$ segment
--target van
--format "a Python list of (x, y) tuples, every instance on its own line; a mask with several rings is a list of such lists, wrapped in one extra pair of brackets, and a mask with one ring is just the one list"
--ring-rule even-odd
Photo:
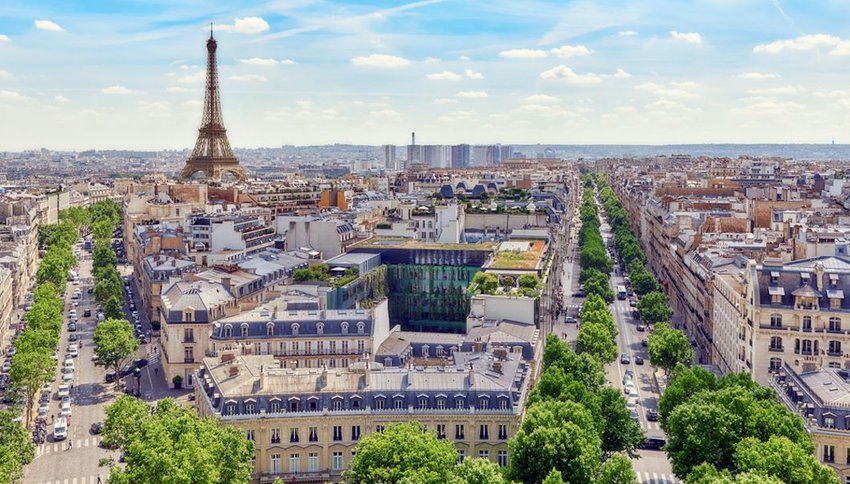
[(58, 441), (63, 440), (67, 438), (67, 426), (65, 418), (60, 418), (55, 421), (54, 427), (54, 440)]

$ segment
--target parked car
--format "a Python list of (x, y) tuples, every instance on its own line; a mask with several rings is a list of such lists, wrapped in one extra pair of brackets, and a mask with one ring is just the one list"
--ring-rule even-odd
[(639, 416), (637, 411), (636, 409), (632, 409), (631, 412), (631, 419), (636, 422), (639, 420)]
[(67, 427), (66, 422), (64, 418), (60, 418), (55, 421), (54, 428), (54, 440), (59, 441), (64, 440), (67, 436)]
[(149, 363), (147, 359), (143, 358), (141, 358), (133, 361), (133, 366), (140, 369), (146, 367)]
[(582, 290), (575, 292), (571, 295), (574, 297), (577, 297), (582, 298), (586, 297), (586, 292)]
[(70, 334), (69, 337), (69, 341), (73, 342), (78, 340), (78, 338), (77, 334)]
[(75, 332), (77, 329), (76, 323), (72, 322), (68, 324), (68, 331), (71, 332)]
[(658, 414), (657, 410), (649, 409), (651, 410), (647, 410), (647, 419), (648, 421), (652, 421), (654, 422), (658, 420)]
[(69, 392), (70, 388), (68, 384), (63, 384), (58, 387), (58, 390), (56, 394), (56, 399), (60, 400), (70, 394)]
[(634, 361), (636, 365), (642, 365), (644, 364), (644, 360), (641, 356), (636, 354), (635, 356), (634, 354)]
[(566, 316), (565, 319), (565, 323), (576, 323), (577, 321), (575, 317), (570, 316)]
[(645, 332), (646, 330), (646, 329), (645, 325), (642, 324), (638, 324), (636, 329), (637, 329), (638, 332)]
[(647, 347), (648, 345), (648, 343), (646, 339), (643, 339), (641, 342), (642, 347)]
[(90, 317), (91, 315), (91, 311), (90, 309), (86, 309), (85, 311), (84, 309), (83, 316), (86, 317)]
[(622, 353), (620, 357), (620, 363), (623, 364), (629, 364), (630, 362), (630, 358), (628, 354), (626, 353)]
[(651, 436), (646, 438), (642, 446), (643, 449), (648, 450), (661, 450), (666, 445), (666, 441), (664, 438)]
[(100, 434), (102, 430), (102, 423), (100, 422), (95, 422), (91, 425), (90, 429), (90, 433), (96, 435)]

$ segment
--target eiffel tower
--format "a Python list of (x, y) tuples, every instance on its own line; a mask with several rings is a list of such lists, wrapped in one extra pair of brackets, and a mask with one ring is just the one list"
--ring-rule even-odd
[(216, 56), (217, 43), (214, 38), (211, 23), (210, 36), (206, 43), (208, 55), (204, 107), (202, 121), (196, 144), (181, 173), (180, 177), (185, 179), (198, 172), (203, 172), (209, 180), (220, 180), (225, 173), (229, 173), (244, 181), (248, 176), (235, 157), (228, 141), (222, 117), (218, 85), (217, 63)]

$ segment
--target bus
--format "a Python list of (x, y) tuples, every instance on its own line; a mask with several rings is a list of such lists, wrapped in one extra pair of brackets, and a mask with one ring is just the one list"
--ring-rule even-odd
[(624, 285), (618, 285), (616, 286), (617, 298), (620, 300), (625, 300), (627, 297), (627, 291)]

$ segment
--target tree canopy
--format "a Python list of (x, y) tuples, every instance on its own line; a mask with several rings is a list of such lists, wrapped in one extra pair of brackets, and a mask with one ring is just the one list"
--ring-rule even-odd
[(97, 356), (96, 365), (109, 368), (118, 373), (123, 362), (130, 356), (136, 353), (139, 343), (135, 336), (133, 326), (125, 319), (105, 319), (96, 326), (93, 336), (96, 346), (94, 351)]
[(647, 340), (647, 345), (651, 364), (663, 368), (667, 373), (679, 364), (690, 366), (694, 358), (694, 352), (685, 334), (681, 331), (671, 328), (669, 323), (657, 323)]

